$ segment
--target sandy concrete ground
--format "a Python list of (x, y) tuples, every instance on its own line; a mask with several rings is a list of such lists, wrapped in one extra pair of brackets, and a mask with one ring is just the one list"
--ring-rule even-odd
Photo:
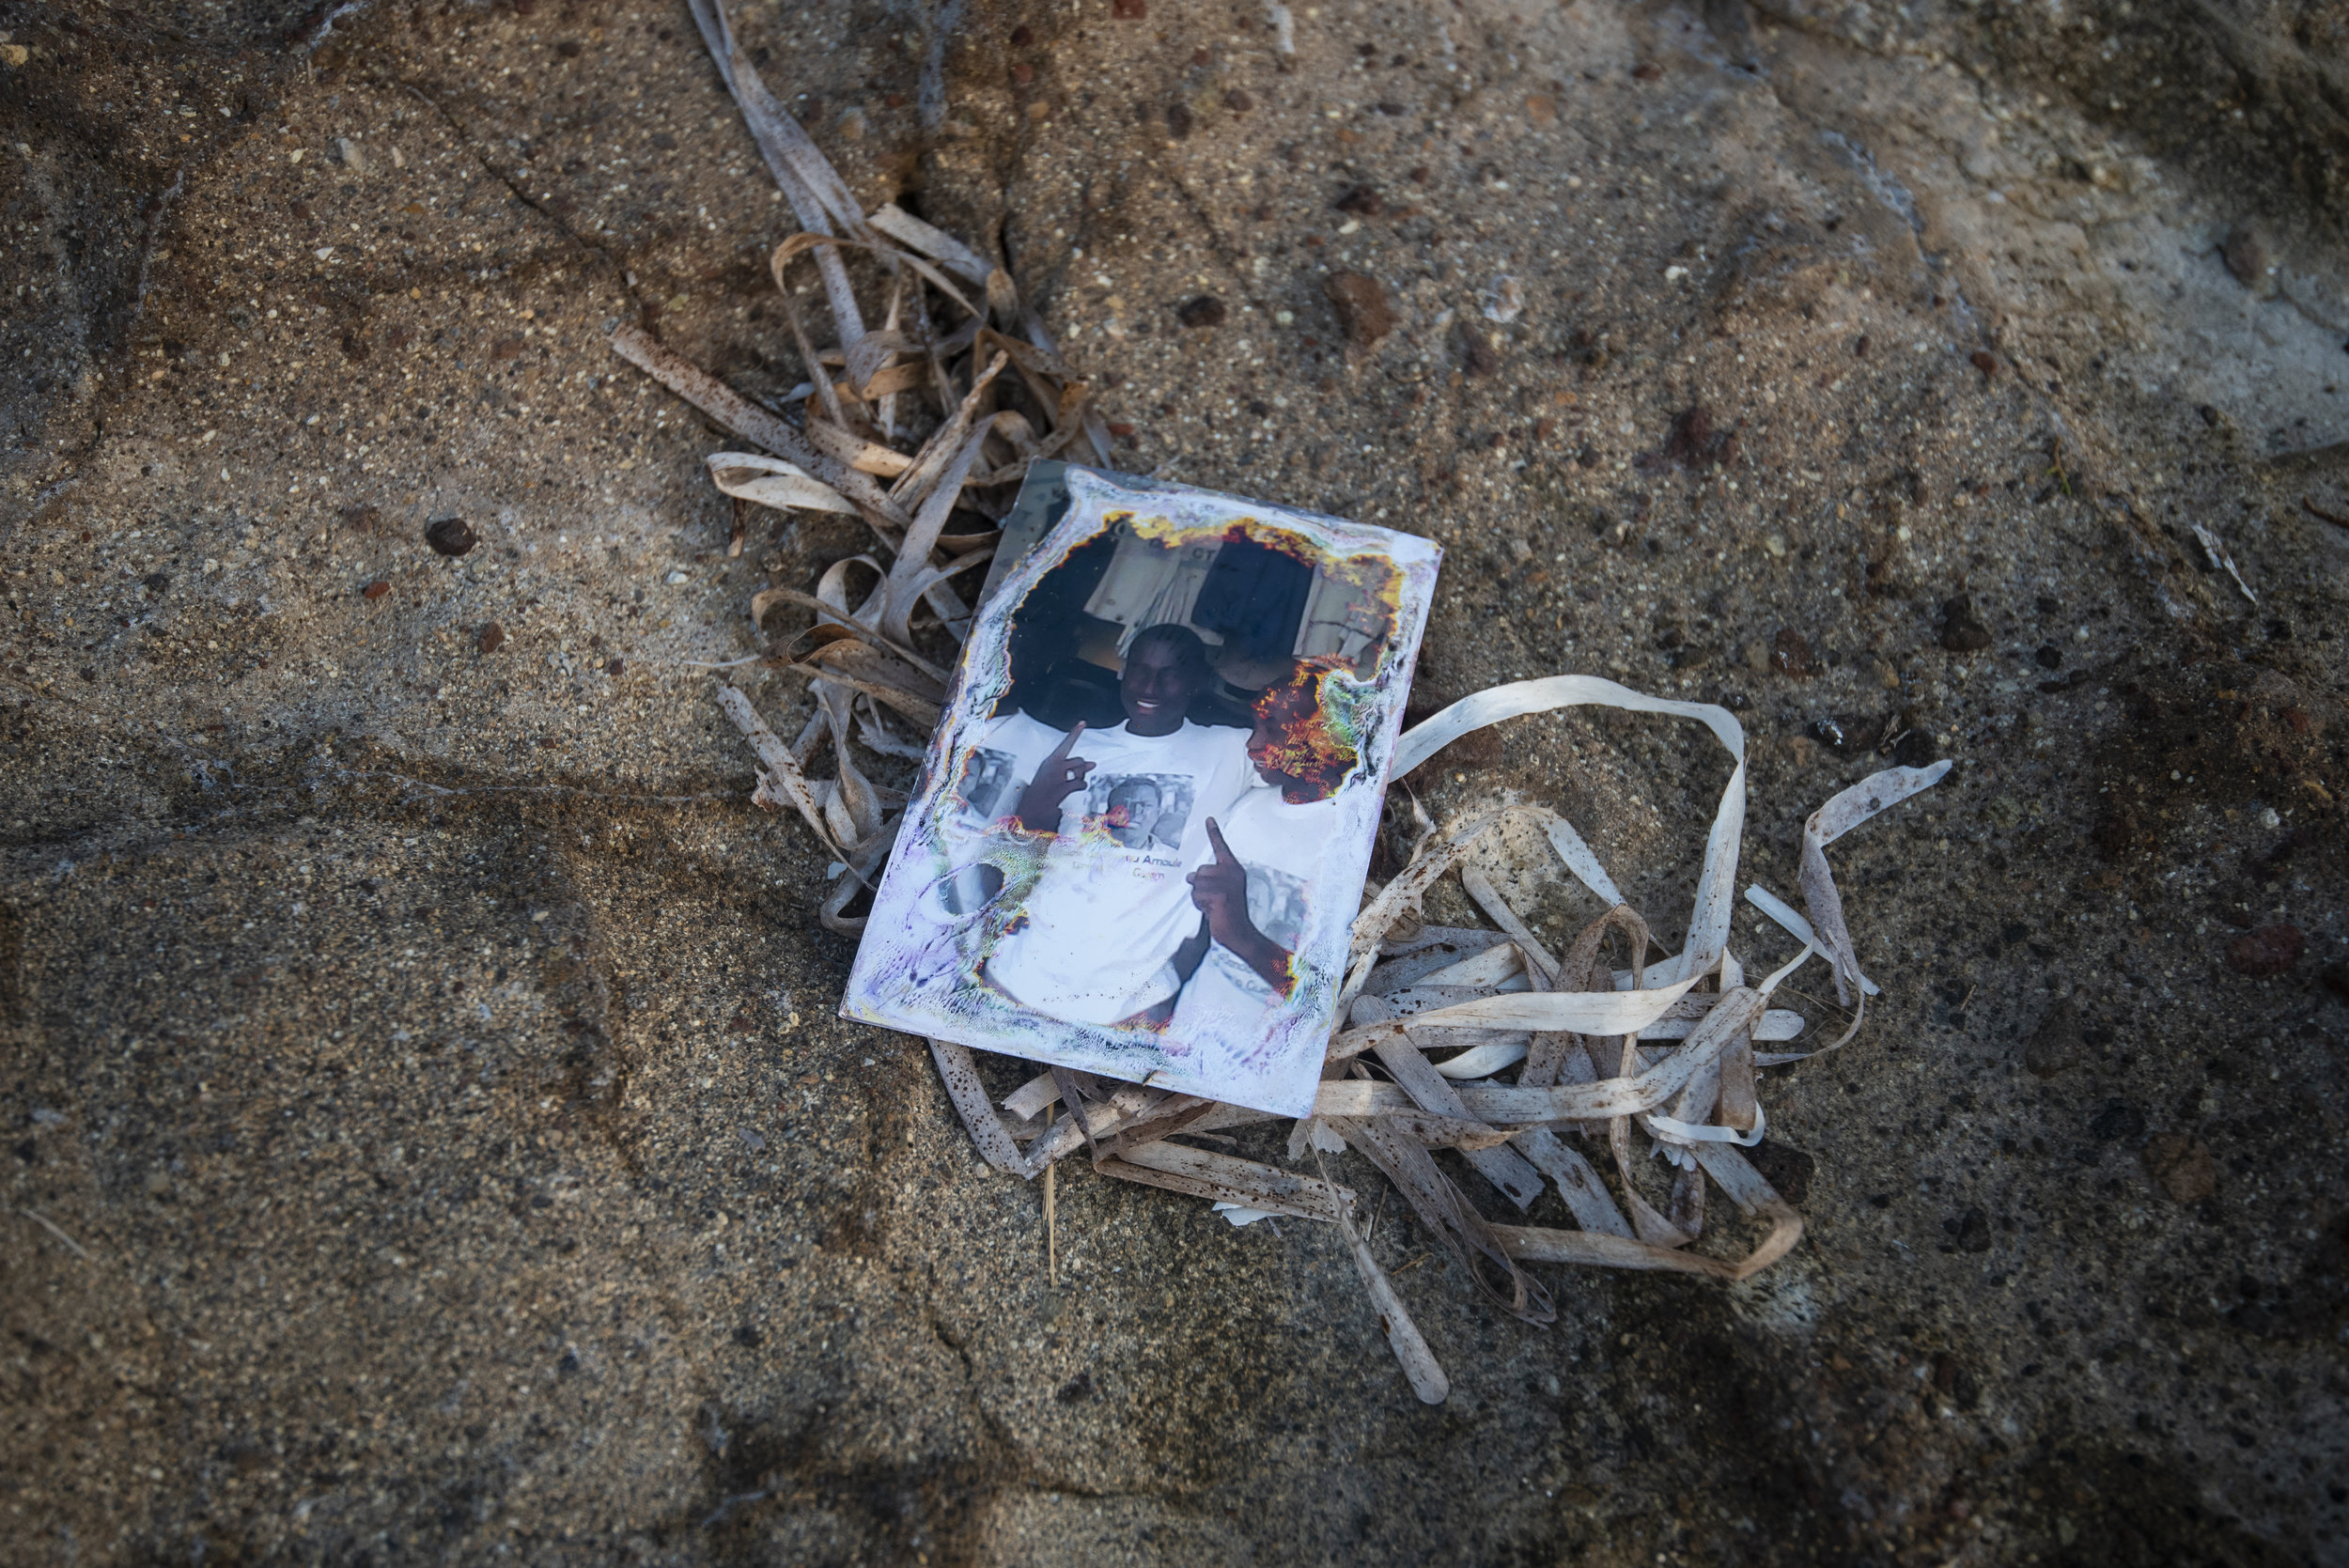
[[(1837, 846), (1860, 956), (1888, 990), (1859, 1043), (1768, 1080), (1769, 1171), (1809, 1217), (1803, 1248), (1750, 1286), (1557, 1273), (1551, 1330), (1492, 1315), (1404, 1220), (1374, 1242), (1455, 1380), (1441, 1409), (1411, 1399), (1333, 1238), (1300, 1225), (1234, 1232), (1195, 1203), (1070, 1172), (1058, 1197), (1065, 1276), (1047, 1279), (1039, 1194), (979, 1167), (915, 1043), (830, 1017), (849, 949), (814, 923), (822, 863), (802, 829), (748, 805), (751, 765), (697, 667), (754, 650), (747, 597), (859, 549), (852, 528), (762, 514), (739, 558), (699, 462), (718, 439), (605, 347), (631, 320), (756, 395), (800, 379), (763, 258), (790, 227), (681, 8), (626, 0), (121, 8), (0, 6), (0, 555), (9, 617), (0, 640), (0, 1556), (12, 1562), (2344, 1561), (2344, 1327), (2341, 602), (2349, 519), (2349, 341), (2338, 238), (2313, 218), (2340, 190), (2336, 11), (2042, 15), (1435, 0), (1296, 8), (1293, 56), (1252, 5), (751, 5), (745, 41), (857, 189), (1003, 251), (1122, 427), (1122, 465), (1424, 531), (1450, 552), (1422, 680), (1446, 692), (1567, 669), (1740, 706), (1757, 755), (1747, 871), (1790, 893), (1800, 815), (1884, 756), (1956, 758), (1950, 783)], [(1719, 771), (1698, 736), (1582, 719), (1527, 722), (1421, 784), (1438, 815), (1506, 790), (1568, 810), (1660, 925), (1678, 920)], [(1348, 342), (1324, 293), (1334, 271), (1378, 279), (1397, 324)], [(480, 542), (447, 558), (424, 531), (456, 517)], [(1554, 888), (1541, 919), (1569, 929), (1594, 911)], [(782, 724), (805, 695), (749, 678)]]

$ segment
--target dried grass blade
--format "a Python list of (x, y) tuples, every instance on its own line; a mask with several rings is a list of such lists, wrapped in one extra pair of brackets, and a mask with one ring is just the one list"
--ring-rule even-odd
[(1834, 796), (1806, 820), (1800, 857), (1800, 880), (1808, 911), (1833, 966), (1839, 1002), (1852, 1006), (1852, 987), (1865, 986), (1844, 920), (1842, 901), (1824, 854), (1825, 846), (1881, 811), (1937, 783), (1953, 766), (1947, 759), (1926, 768), (1894, 768), (1871, 776)]
[(867, 216), (867, 223), (875, 230), (947, 267), (983, 288), (994, 267), (968, 245), (890, 202), (876, 210)]
[(1217, 1102), (1190, 1095), (1174, 1094), (1153, 1105), (1146, 1113), (1119, 1128), (1109, 1141), (1106, 1153), (1112, 1157), (1129, 1157), (1134, 1152), (1194, 1126), (1216, 1109)]
[[(846, 426), (848, 419), (839, 391), (829, 375), (808, 334), (787, 277), (786, 266), (789, 246), (777, 248), (770, 265), (788, 327), (809, 380), (813, 396), (826, 417), (833, 426)], [(827, 251), (824, 256), (836, 261), (833, 253)]]
[(1732, 1279), (1746, 1279), (1786, 1254), (1801, 1240), (1805, 1222), (1737, 1149), (1716, 1143), (1701, 1145), (1693, 1151), (1696, 1161), (1747, 1216), (1768, 1219), (1773, 1229), (1750, 1255), (1733, 1266)]
[[(1608, 1035), (1635, 1034), (1661, 1018), (1702, 977), (1692, 977), (1666, 986), (1643, 990), (1591, 992), (1534, 991), (1499, 994), (1419, 1013), (1409, 1020), (1410, 1029), (1467, 1027), (1503, 1032), (1563, 1032)], [(1330, 1052), (1333, 1060), (1355, 1055), (1384, 1039), (1400, 1036), (1405, 1026), (1390, 1021), (1347, 1030), (1333, 1038)]]
[(713, 484), (725, 495), (780, 510), (797, 508), (857, 515), (857, 509), (845, 496), (786, 459), (730, 451), (711, 454), (706, 460)]
[(1029, 1121), (1041, 1114), (1058, 1100), (1059, 1090), (1051, 1075), (1048, 1070), (1029, 1079), (1001, 1102), (1002, 1109), (1022, 1122)]
[[(934, 727), (941, 713), (939, 705), (914, 697), (894, 686), (880, 684), (850, 675), (833, 674), (822, 677), (827, 684), (876, 701), (888, 704), (911, 720)], [(788, 666), (797, 673), (807, 674), (812, 672), (805, 666)]]
[(1023, 1180), (1033, 1179), (1034, 1172), (1018, 1148), (988, 1100), (970, 1050), (965, 1047), (933, 1038), (927, 1041), (947, 1094), (984, 1159), (992, 1168)]
[(894, 845), (902, 820), (901, 815), (889, 817), (871, 837), (848, 849), (846, 862), (846, 872), (819, 908), (819, 922), (828, 929), (841, 935), (861, 936), (865, 924), (864, 917), (846, 918), (840, 913), (858, 892), (871, 885), (873, 877)]
[(881, 620), (883, 634), (897, 642), (910, 642), (909, 618), (923, 591), (913, 582), (930, 566), (929, 555), (960, 494), (963, 480), (977, 457), (985, 436), (983, 432), (970, 436), (946, 465), (914, 519), (891, 571)]
[(855, 830), (847, 841), (860, 844), (879, 832), (884, 813), (875, 789), (857, 767), (849, 748), (851, 691), (839, 683), (825, 678), (813, 681), (813, 689), (825, 708), (833, 736), (836, 780), (840, 802)]
[(892, 497), (907, 507), (922, 505), (933, 493), (949, 465), (959, 456), (985, 400), (987, 391), (1008, 361), (999, 352), (980, 373), (947, 421), (935, 431), (892, 489)]
[(867, 693), (864, 707), (858, 712), (859, 739), (869, 749), (879, 754), (915, 762), (923, 761), (926, 754), (923, 747), (897, 737), (883, 720), (877, 702)]
[[(1635, 1176), (1629, 1133), (1631, 1123), (1628, 1116), (1618, 1116), (1610, 1120), (1608, 1135), (1625, 1201), (1636, 1236), (1642, 1242), (1654, 1246), (1672, 1248), (1686, 1246), (1694, 1239), (1693, 1234), (1677, 1228), (1668, 1217), (1654, 1207), (1639, 1190)], [(1637, 1037), (1625, 1037), (1618, 1078), (1628, 1078), (1639, 1063)], [(1694, 1079), (1708, 1063), (1692, 1061), (1689, 1077)]]
[(940, 596), (944, 595), (956, 613), (949, 618), (941, 612), (941, 625), (958, 643), (968, 635), (969, 613), (945, 586), (948, 580), (992, 559), (995, 548), (990, 546), (958, 556), (942, 566), (928, 567), (912, 575), (905, 590), (910, 598), (926, 598), (936, 609)]
[(748, 696), (738, 688), (721, 683), (717, 696), (723, 709), (747, 739), (766, 770), (759, 793), (766, 794), (768, 780), (781, 785), (786, 798), (794, 805), (827, 847), (839, 854), (840, 846), (824, 820), (823, 814), (793, 753), (758, 716)]
[[(1446, 971), (1482, 961), (1500, 966), (1490, 971), (1490, 984), (1498, 985), (1522, 969), (1522, 957), (1501, 933), (1437, 926), (1423, 926), (1423, 940), (1376, 966), (1363, 991), (1371, 995), (1389, 995)], [(1392, 952), (1393, 944), (1382, 944), (1380, 952)]]
[(1568, 870), (1606, 905), (1611, 908), (1627, 904), (1610, 875), (1567, 818), (1544, 808), (1518, 808), (1541, 821), (1555, 851)]
[[(848, 249), (869, 250), (887, 266), (906, 265), (975, 318), (981, 315), (976, 306), (943, 274), (921, 257), (886, 245), (836, 236), (827, 232), (812, 231), (791, 236), (777, 249), (775, 266), (804, 253), (813, 253), (820, 258), (833, 256)], [(845, 352), (841, 357), (844, 366), (853, 366), (853, 361)]]
[(852, 470), (893, 479), (904, 474), (913, 461), (909, 457), (857, 434), (844, 427), (822, 419), (810, 419), (805, 429), (809, 442)]
[(724, 383), (662, 346), (632, 324), (613, 333), (612, 347), (620, 354), (724, 428), (795, 463), (856, 504), (884, 542), (892, 544), (910, 520), (872, 480), (817, 451), (794, 426), (739, 395)]
[(1504, 719), (1578, 706), (1594, 706), (1692, 719), (1705, 725), (1735, 761), (1708, 834), (1687, 938), (1679, 955), (1663, 967), (1672, 978), (1689, 978), (1709, 971), (1727, 939), (1738, 848), (1747, 802), (1747, 767), (1742, 728), (1727, 708), (1655, 697), (1592, 676), (1561, 675), (1489, 688), (1441, 710), (1399, 738), (1390, 775), (1397, 780), (1462, 736)]
[[(1635, 986), (1641, 975), (1650, 938), (1645, 923), (1629, 906), (1619, 902), (1580, 932), (1559, 969), (1560, 984), (1581, 989), (1613, 982), (1612, 976), (1599, 961), (1606, 937), (1612, 931), (1622, 931), (1630, 949), (1631, 975)], [(1561, 1069), (1585, 1048), (1579, 1033), (1548, 1032), (1535, 1034), (1525, 1069), (1519, 1076), (1520, 1084), (1538, 1086), (1556, 1082)], [(1686, 997), (1672, 1011), (1676, 1012), (1693, 998)]]
[(1398, 1113), (1382, 1118), (1383, 1124), (1429, 1148), (1450, 1147), (1473, 1157), (1475, 1153), (1501, 1151), (1517, 1135), (1517, 1129), (1494, 1127), (1472, 1119), (1424, 1111)]
[(1109, 1135), (1156, 1103), (1165, 1092), (1123, 1083), (1110, 1093), (1106, 1099), (1093, 1099), (1065, 1111), (1029, 1150), (1029, 1157), (1039, 1166), (1066, 1157), (1078, 1147)]
[(1548, 1127), (1529, 1129), (1517, 1135), (1513, 1144), (1558, 1186), (1561, 1195), (1582, 1230), (1632, 1240), (1633, 1233), (1597, 1172), (1585, 1157)]
[(1470, 1048), (1439, 1063), (1433, 1063), (1434, 1069), (1446, 1079), (1483, 1079), (1524, 1060), (1529, 1049), (1526, 1045), (1497, 1042), (1489, 1042)]
[[(1334, 1130), (1388, 1175), (1438, 1241), (1465, 1268), (1481, 1294), (1497, 1306), (1530, 1323), (1546, 1324), (1555, 1320), (1555, 1307), (1540, 1283), (1522, 1272), (1493, 1237), (1490, 1227), (1437, 1165), (1425, 1148), (1376, 1120), (1334, 1120)], [(1492, 1277), (1497, 1265), (1506, 1287)]]
[[(819, 616), (817, 630), (839, 629), (921, 671), (926, 675), (941, 683), (947, 678), (944, 671), (910, 648), (891, 643), (843, 608), (845, 601), (804, 594), (799, 590), (778, 587), (763, 591), (756, 598), (766, 601), (769, 607), (777, 602), (788, 602), (817, 610)], [(869, 564), (869, 558), (857, 557), (850, 560)]]
[[(945, 694), (943, 684), (929, 674), (903, 662), (851, 635), (839, 637), (811, 651), (793, 668), (822, 675), (828, 678), (846, 678), (888, 689), (935, 712)], [(912, 716), (919, 717), (919, 711), (909, 710)]]
[[(723, 0), (688, 0), (692, 16), (728, 89), (801, 227), (830, 236), (835, 221), (851, 235), (869, 235), (861, 207), (825, 156), (767, 88), (756, 69), (734, 37)], [(845, 349), (852, 355), (863, 331), (861, 314), (844, 267), (835, 254), (818, 256), (825, 288)]]
[(1558, 984), (1559, 962), (1518, 916), (1479, 867), (1465, 863), (1460, 872), (1462, 884), (1474, 902), (1508, 934), (1523, 956), (1537, 987), (1551, 989)]
[[(1461, 1122), (1473, 1122), (1454, 1085), (1429, 1065), (1416, 1046), (1406, 1036), (1380, 1041), (1375, 1050), (1396, 1082), (1423, 1110)], [(1502, 1147), (1481, 1147), (1469, 1150), (1465, 1156), (1472, 1166), (1521, 1209), (1529, 1207), (1543, 1190), (1541, 1174), (1518, 1156)], [(1356, 1003), (1357, 1014), (1378, 1008), (1376, 999), (1363, 998)], [(1400, 1123), (1388, 1123), (1400, 1130)]]
[(1299, 1176), (1269, 1165), (1185, 1145), (1156, 1141), (1121, 1151), (1096, 1165), (1100, 1173), (1224, 1203), (1309, 1220), (1334, 1222), (1356, 1199), (1351, 1189), (1327, 1181)]
[(992, 268), (984, 281), (988, 318), (1001, 330), (1008, 330), (1016, 321), (1019, 307), (1019, 290), (1007, 271), (1002, 268)]
[[(1424, 1404), (1440, 1405), (1448, 1396), (1448, 1378), (1394, 1290), (1392, 1281), (1376, 1260), (1362, 1233), (1353, 1224), (1350, 1203), (1340, 1206), (1337, 1221), (1392, 1349), (1415, 1393)], [(1322, 1179), (1329, 1180), (1325, 1165)]]
[(1498, 809), (1477, 813), (1456, 825), (1433, 848), (1423, 847), (1420, 855), (1359, 913), (1352, 927), (1351, 958), (1357, 962), (1377, 951), (1385, 934), (1406, 908), (1416, 908), (1419, 898), (1500, 818)]
[(1517, 1261), (1579, 1265), (1628, 1269), (1675, 1272), (1725, 1281), (1743, 1278), (1735, 1265), (1697, 1253), (1652, 1246), (1634, 1239), (1589, 1230), (1571, 1232), (1555, 1229), (1497, 1225), (1490, 1228), (1498, 1242)]

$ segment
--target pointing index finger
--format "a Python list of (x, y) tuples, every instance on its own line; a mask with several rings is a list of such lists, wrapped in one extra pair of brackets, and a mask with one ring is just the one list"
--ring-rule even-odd
[(1214, 818), (1208, 817), (1205, 825), (1219, 862), (1226, 863), (1237, 863), (1237, 858), (1230, 849)]

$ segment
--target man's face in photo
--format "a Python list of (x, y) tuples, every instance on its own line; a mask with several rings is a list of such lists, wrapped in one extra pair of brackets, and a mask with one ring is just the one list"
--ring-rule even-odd
[(1180, 729), (1190, 706), (1204, 688), (1208, 673), (1203, 662), (1188, 657), (1181, 646), (1161, 640), (1133, 644), (1125, 660), (1121, 674), (1120, 693), (1131, 735), (1160, 737)]
[(1135, 849), (1146, 848), (1151, 845), (1160, 814), (1161, 800), (1159, 788), (1145, 781), (1125, 781), (1112, 786), (1102, 822), (1112, 837), (1123, 846)]

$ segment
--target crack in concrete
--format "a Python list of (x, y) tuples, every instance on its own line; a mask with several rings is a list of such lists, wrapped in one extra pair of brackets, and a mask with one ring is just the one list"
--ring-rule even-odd
[(656, 314), (638, 290), (635, 274), (623, 258), (597, 236), (575, 229), (540, 199), (532, 196), (525, 182), (520, 182), (497, 164), (473, 129), (442, 101), (412, 81), (402, 81), (402, 85), (441, 117), (485, 173), (506, 187), (511, 195), (536, 214), (573, 246), (596, 256), (617, 275), (621, 290), (635, 303), (640, 322), (649, 327)]

